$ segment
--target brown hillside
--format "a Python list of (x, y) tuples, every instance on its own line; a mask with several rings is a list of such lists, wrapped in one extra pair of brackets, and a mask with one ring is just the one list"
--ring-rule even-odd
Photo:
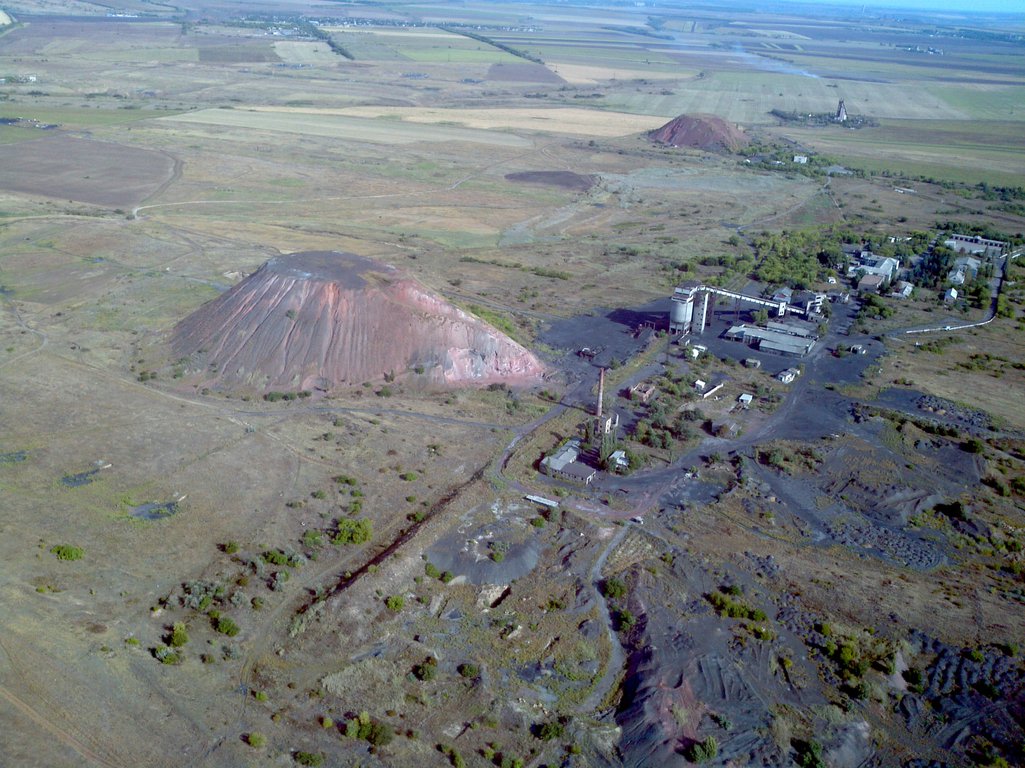
[(279, 390), (326, 389), (380, 379), (388, 373), (436, 384), (453, 386), (492, 383), (530, 384), (539, 381), (543, 368), (533, 354), (489, 325), (459, 309), (394, 268), (351, 254), (332, 252), (305, 252), (275, 257), (223, 295), (201, 307), (175, 327), (170, 344), (176, 356), (190, 359), (189, 369), (211, 378), (213, 383)]
[(720, 118), (712, 115), (680, 115), (648, 135), (653, 142), (676, 147), (688, 147), (714, 152), (723, 151), (734, 152), (750, 143), (748, 137), (734, 126)]

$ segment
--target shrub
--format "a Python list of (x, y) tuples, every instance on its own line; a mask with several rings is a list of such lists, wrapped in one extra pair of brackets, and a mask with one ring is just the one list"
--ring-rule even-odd
[(387, 598), (385, 602), (388, 609), (397, 613), (403, 609), (404, 605), (404, 598), (400, 595), (392, 595)]
[(375, 746), (384, 746), (391, 742), (394, 737), (394, 730), (387, 724), (371, 719), (368, 713), (364, 711), (346, 723), (345, 735), (350, 738), (365, 740)]
[(411, 471), (407, 471), (400, 474), (400, 479), (405, 481), (410, 482), (417, 480), (418, 476), (416, 472)]
[(627, 594), (626, 584), (621, 580), (615, 577), (611, 577), (604, 580), (601, 587), (602, 593), (606, 598), (615, 599), (619, 599), (623, 597)]
[(437, 672), (437, 660), (433, 657), (427, 657), (424, 661), (418, 664), (413, 667), (413, 674), (418, 680), (426, 682), (435, 679)]
[(536, 727), (535, 732), (536, 737), (544, 741), (549, 741), (563, 737), (564, 732), (564, 726), (559, 721), (548, 721)]
[(451, 572), (446, 570), (441, 574), (439, 578), (443, 583), (447, 584), (452, 581), (455, 577)]
[(227, 541), (223, 546), (223, 551), (227, 554), (231, 555), (237, 553), (239, 550), (239, 544), (235, 541)]
[(345, 518), (338, 520), (338, 531), (332, 539), (332, 544), (361, 544), (370, 540), (373, 535), (373, 524), (371, 520), (364, 518)]
[(180, 663), (181, 659), (180, 655), (173, 649), (165, 645), (161, 645), (156, 648), (154, 652), (155, 658), (165, 665), (175, 665)]
[(467, 678), (475, 678), (479, 676), (480, 670), (477, 665), (470, 663), (463, 663), (458, 666), (457, 670), (462, 677)]
[(424, 569), (425, 571), (425, 575), (431, 578), (440, 578), (441, 572), (433, 563), (427, 562)]
[(216, 620), (216, 631), (227, 636), (232, 637), (236, 636), (240, 631), (240, 627), (230, 617), (222, 616)]
[(61, 544), (52, 546), (49, 551), (56, 556), (58, 560), (67, 561), (75, 561), (81, 559), (84, 553), (80, 547), (64, 544)]
[(822, 746), (815, 740), (807, 741), (796, 741), (792, 743), (797, 753), (797, 765), (803, 768), (826, 768), (826, 764), (822, 757)]
[(176, 622), (173, 624), (170, 641), (170, 645), (175, 648), (182, 647), (190, 640), (184, 622)]
[(251, 732), (246, 737), (246, 743), (253, 748), (260, 749), (266, 746), (267, 742), (267, 739), (265, 735), (259, 732)]
[(315, 767), (323, 765), (325, 759), (323, 754), (304, 751), (297, 751), (294, 755), (294, 759), (297, 764), (304, 766), (310, 766)]
[(698, 763), (708, 762), (716, 757), (718, 753), (718, 745), (715, 736), (709, 736), (702, 741), (692, 743), (687, 751), (687, 758), (693, 762)]

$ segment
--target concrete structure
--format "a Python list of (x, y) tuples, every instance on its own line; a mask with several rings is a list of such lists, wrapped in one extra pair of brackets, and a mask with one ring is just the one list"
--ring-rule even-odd
[(994, 240), (976, 236), (954, 234), (949, 238), (943, 244), (960, 254), (981, 255), (988, 258), (1001, 256), (1008, 247), (1008, 242)]
[(724, 387), (726, 382), (724, 381), (720, 381), (712, 385), (707, 388), (702, 394), (702, 399), (707, 399), (714, 395)]
[(612, 453), (609, 458), (611, 466), (617, 471), (624, 471), (629, 468), (629, 463), (624, 450), (617, 450)]
[(738, 400), (741, 405), (746, 408), (750, 406), (753, 400), (753, 395), (748, 393), (744, 393), (739, 396)]
[(530, 494), (526, 494), (524, 498), (529, 501), (553, 509), (559, 509), (559, 502), (543, 497)]
[(845, 105), (844, 100), (840, 98), (837, 109), (833, 121), (842, 123), (848, 121), (848, 114)]
[(810, 314), (820, 314), (823, 306), (827, 299), (827, 294), (810, 291), (800, 291), (793, 297), (792, 304), (804, 310), (806, 316)]
[(599, 435), (609, 434), (619, 427), (619, 417), (618, 413), (614, 412), (613, 413), (598, 419)]
[(958, 292), (956, 288), (951, 287), (947, 291), (944, 296), (944, 302), (948, 303), (952, 303), (956, 301), (958, 297)]
[(800, 370), (793, 368), (788, 368), (777, 375), (778, 380), (785, 384), (792, 383), (800, 374)]
[(688, 348), (688, 354), (692, 359), (696, 359), (706, 352), (707, 352), (707, 347), (703, 345), (690, 345)]
[(629, 388), (629, 393), (630, 399), (646, 404), (657, 397), (657, 388), (654, 383), (646, 382), (640, 382)]
[(757, 369), (761, 368), (761, 361), (755, 358), (747, 358), (742, 361), (743, 365), (748, 368)]
[(755, 347), (761, 351), (787, 356), (800, 357), (806, 355), (813, 349), (816, 342), (814, 338), (795, 336), (790, 333), (756, 327), (743, 324), (731, 327), (724, 335), (727, 339), (741, 341)]
[(803, 155), (793, 155), (793, 162), (796, 164), (808, 164), (808, 157)]

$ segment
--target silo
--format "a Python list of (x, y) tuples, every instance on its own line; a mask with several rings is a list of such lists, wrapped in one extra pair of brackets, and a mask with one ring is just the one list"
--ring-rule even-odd
[(670, 333), (684, 332), (689, 331), (693, 316), (693, 291), (686, 289), (677, 288), (672, 298), (670, 313)]

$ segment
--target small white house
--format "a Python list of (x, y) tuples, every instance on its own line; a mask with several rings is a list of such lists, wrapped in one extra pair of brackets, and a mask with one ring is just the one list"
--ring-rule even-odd
[(750, 406), (753, 400), (753, 395), (748, 393), (744, 393), (739, 396), (738, 400), (741, 405), (746, 408)]
[(627, 458), (624, 450), (616, 450), (610, 456), (610, 463), (612, 467), (618, 471), (629, 469), (629, 461)]
[(808, 164), (808, 157), (803, 155), (793, 155), (793, 162), (796, 164)]
[(785, 384), (791, 383), (796, 379), (800, 372), (796, 369), (792, 368), (788, 368), (777, 375), (778, 380)]
[(956, 288), (951, 287), (947, 291), (944, 296), (944, 302), (951, 303), (955, 302), (958, 298), (958, 292)]

